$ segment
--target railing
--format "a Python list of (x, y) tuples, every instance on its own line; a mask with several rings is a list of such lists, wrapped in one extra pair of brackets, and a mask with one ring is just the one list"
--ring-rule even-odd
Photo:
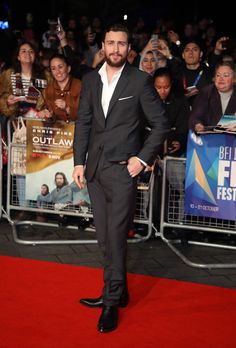
[[(17, 155), (17, 151), (26, 151), (26, 144), (12, 144), (12, 126), (10, 122), (8, 124), (8, 159), (7, 194), (7, 211), (8, 219), (12, 226), (14, 241), (23, 244), (73, 244), (96, 243), (95, 234), (93, 238), (85, 239), (84, 234), (82, 239), (78, 238), (68, 239), (61, 239), (43, 240), (40, 236), (40, 231), (42, 232), (44, 228), (35, 228), (40, 226), (60, 228), (65, 217), (68, 219), (67, 223), (63, 223), (63, 229), (69, 229), (78, 230), (78, 225), (80, 225), (80, 220), (87, 221), (92, 220), (93, 216), (92, 207), (89, 205), (66, 204), (60, 203), (56, 204), (46, 203), (43, 206), (39, 207), (36, 200), (29, 200), (25, 199), (26, 183), (25, 175), (14, 175), (11, 170), (14, 160), (13, 156)], [(149, 239), (152, 233), (154, 227), (152, 222), (154, 175), (151, 171), (148, 183), (139, 181), (138, 185), (134, 223), (144, 227), (142, 235), (138, 234), (129, 239), (129, 242), (140, 242)], [(24, 239), (20, 237), (20, 230), (26, 226), (31, 230), (36, 231), (33, 239), (28, 238)], [(26, 219), (19, 221), (15, 215), (22, 212), (28, 213), (34, 215), (34, 219)], [(39, 221), (38, 217), (43, 217), (47, 221)], [(93, 231), (91, 228), (87, 227), (86, 231)], [(70, 169), (72, 174), (73, 168)]]
[[(161, 212), (160, 235), (163, 241), (189, 266), (203, 268), (236, 268), (236, 263), (229, 264), (225, 263), (218, 263), (208, 264), (192, 262), (189, 258), (189, 250), (188, 245), (194, 245), (210, 247), (217, 247), (235, 250), (236, 247), (225, 243), (213, 243), (206, 241), (198, 241), (199, 233), (206, 232), (210, 232), (228, 235), (236, 235), (236, 221), (223, 220), (221, 219), (196, 216), (185, 214), (184, 210), (185, 188), (184, 190), (185, 170), (186, 160), (182, 158), (166, 157), (163, 163), (163, 178), (162, 193)], [(185, 254), (177, 246), (182, 246), (182, 240), (168, 237), (166, 232), (169, 228), (185, 230), (187, 235), (191, 231), (191, 241), (189, 238), (185, 239)]]

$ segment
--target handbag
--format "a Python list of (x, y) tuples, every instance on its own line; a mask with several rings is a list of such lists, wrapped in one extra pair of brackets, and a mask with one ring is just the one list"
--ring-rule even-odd
[(20, 144), (26, 145), (26, 126), (22, 117), (18, 117), (18, 119), (17, 120), (12, 122), (12, 123), (14, 130), (12, 138), (11, 157), (11, 175), (25, 175), (26, 173), (26, 147), (24, 146), (16, 146)]

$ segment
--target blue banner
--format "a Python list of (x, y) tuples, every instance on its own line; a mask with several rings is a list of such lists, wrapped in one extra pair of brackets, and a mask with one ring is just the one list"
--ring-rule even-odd
[(185, 185), (185, 212), (186, 214), (231, 220), (236, 220), (236, 139), (235, 135), (227, 134), (209, 134), (198, 136), (195, 133), (189, 132), (188, 140)]

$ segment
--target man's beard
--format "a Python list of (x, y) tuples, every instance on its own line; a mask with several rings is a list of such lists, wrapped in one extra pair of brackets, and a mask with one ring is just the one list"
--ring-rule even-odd
[(127, 56), (124, 57), (120, 56), (121, 58), (122, 59), (116, 62), (113, 62), (110, 58), (110, 57), (106, 55), (105, 58), (105, 60), (109, 66), (114, 67), (118, 67), (116, 68), (123, 66), (127, 59)]

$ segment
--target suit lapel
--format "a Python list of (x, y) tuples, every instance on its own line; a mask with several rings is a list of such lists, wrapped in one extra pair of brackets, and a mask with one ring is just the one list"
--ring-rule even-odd
[(128, 74), (129, 76), (129, 67), (126, 63), (126, 65), (123, 70), (117, 84), (111, 99), (109, 105), (107, 116), (108, 117), (114, 106), (117, 101), (118, 101), (119, 97), (124, 90), (129, 81)]
[(102, 90), (103, 86), (100, 75), (98, 74), (97, 73), (96, 90), (95, 88), (97, 95), (95, 96), (95, 100), (97, 100), (97, 112), (98, 110), (100, 124), (104, 127), (105, 127), (105, 116), (103, 110), (101, 100), (102, 102)]

